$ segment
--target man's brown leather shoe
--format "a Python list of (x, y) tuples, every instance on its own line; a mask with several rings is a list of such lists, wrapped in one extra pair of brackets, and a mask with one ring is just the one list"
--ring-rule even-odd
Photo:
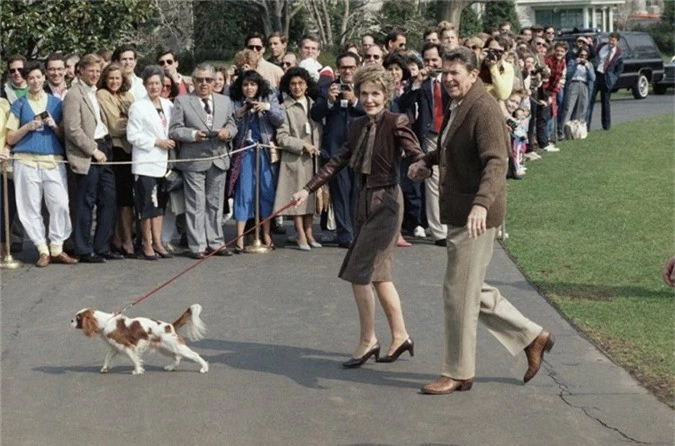
[(449, 394), (455, 391), (467, 391), (471, 389), (475, 378), (471, 378), (466, 380), (455, 380), (451, 378), (443, 376), (441, 376), (434, 382), (426, 385), (421, 388), (421, 392), (424, 394), (439, 395)]
[(40, 267), (45, 267), (49, 265), (50, 261), (50, 257), (48, 254), (44, 253), (39, 255), (39, 257), (35, 264), (35, 266)]
[(528, 362), (528, 368), (524, 376), (524, 383), (528, 382), (538, 373), (544, 356), (544, 352), (550, 352), (555, 342), (554, 337), (543, 328), (540, 333), (531, 344), (524, 349)]
[(78, 262), (78, 260), (69, 256), (66, 252), (62, 252), (56, 256), (51, 256), (51, 263), (62, 264), (66, 264), (70, 265), (79, 263)]

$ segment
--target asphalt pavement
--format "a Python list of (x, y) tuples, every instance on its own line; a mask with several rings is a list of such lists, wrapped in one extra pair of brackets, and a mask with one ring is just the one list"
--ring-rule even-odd
[[(211, 258), (129, 311), (128, 315), (174, 321), (191, 303), (201, 303), (208, 330), (207, 338), (190, 345), (210, 363), (210, 373), (201, 376), (195, 363), (184, 360), (175, 373), (162, 370), (169, 360), (158, 354), (147, 354), (145, 375), (131, 376), (131, 363), (118, 355), (109, 374), (98, 374), (107, 348), (102, 339), (89, 339), (69, 325), (75, 312), (87, 306), (115, 312), (195, 262), (183, 257), (153, 262), (129, 259), (100, 265), (52, 266), (40, 270), (32, 265), (37, 253), (28, 245), (17, 257), (29, 263), (24, 269), (1, 272), (1, 358), (0, 440), (3, 445), (113, 445), (126, 444), (213, 445), (568, 445), (673, 444), (673, 410), (660, 402), (579, 333), (535, 290), (498, 244), (487, 278), (523, 313), (556, 335), (557, 341), (537, 377), (525, 386), (521, 379), (527, 367), (524, 353), (513, 357), (482, 327), (478, 330), (477, 379), (471, 391), (444, 396), (422, 396), (418, 389), (440, 373), (443, 325), (441, 287), (445, 265), (445, 249), (417, 239), (413, 247), (396, 250), (394, 281), (401, 295), (407, 327), (415, 341), (415, 357), (404, 356), (393, 364), (377, 364), (371, 360), (361, 369), (345, 370), (339, 365), (349, 357), (358, 339), (358, 321), (350, 286), (336, 277), (345, 249), (326, 247), (302, 253), (282, 236), (274, 236), (278, 247), (273, 253)], [(391, 339), (379, 305), (376, 315), (378, 338), (385, 349)], [(672, 94), (659, 103), (672, 112)], [(230, 222), (225, 228), (231, 237), (234, 229)], [(644, 101), (632, 101), (628, 108)]]

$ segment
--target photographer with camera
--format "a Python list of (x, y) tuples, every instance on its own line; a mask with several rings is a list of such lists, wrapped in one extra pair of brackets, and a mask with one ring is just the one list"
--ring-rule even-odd
[(488, 38), (484, 47), (482, 54), (482, 61), (479, 76), (485, 85), (487, 91), (499, 101), (504, 101), (509, 97), (513, 88), (515, 75), (513, 65), (506, 61), (507, 52), (510, 47), (510, 43), (506, 37), (499, 35)]
[(594, 66), (589, 60), (590, 54), (589, 48), (584, 46), (577, 50), (576, 58), (567, 60), (567, 77), (569, 80), (565, 96), (564, 111), (564, 118), (562, 121), (563, 126), (571, 120), (585, 121), (589, 98), (596, 78)]
[[(332, 83), (322, 88), (320, 93), (311, 109), (311, 118), (317, 122), (324, 122), (324, 130), (320, 155), (321, 165), (325, 164), (331, 157), (337, 154), (343, 143), (347, 140), (349, 123), (354, 119), (366, 115), (353, 90), (353, 80), (354, 74), (360, 63), (359, 55), (351, 52), (343, 52), (338, 56), (336, 61), (339, 77)], [(341, 247), (348, 248), (354, 238), (352, 202), (353, 172), (349, 169), (344, 169), (330, 179), (329, 188), (331, 200), (334, 210), (336, 230), (336, 236), (335, 243)]]
[[(268, 82), (257, 71), (249, 70), (242, 73), (230, 88), (230, 96), (234, 102), (234, 115), (238, 130), (236, 147), (242, 147), (257, 143), (268, 145), (273, 144), (276, 130), (284, 121), (284, 112)], [(233, 217), (236, 222), (237, 235), (241, 237), (236, 242), (235, 253), (242, 253), (244, 246), (243, 236), (247, 220), (255, 217), (256, 201), (256, 186), (260, 192), (260, 218), (264, 219), (272, 213), (275, 197), (276, 180), (272, 165), (275, 161), (272, 156), (278, 153), (268, 148), (262, 148), (260, 154), (259, 177), (256, 177), (256, 149), (247, 150), (236, 155), (227, 190), (227, 197), (233, 196), (234, 202)], [(263, 234), (263, 242), (266, 246), (273, 247), (271, 236), (271, 221), (262, 224)]]

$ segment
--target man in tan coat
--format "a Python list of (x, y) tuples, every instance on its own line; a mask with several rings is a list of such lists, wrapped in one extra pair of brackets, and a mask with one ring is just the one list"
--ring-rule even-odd
[[(63, 119), (67, 159), (76, 179), (76, 193), (74, 199), (75, 216), (72, 235), (75, 246), (75, 253), (79, 256), (82, 263), (103, 263), (107, 260), (120, 260), (123, 256), (110, 250), (110, 241), (113, 233), (116, 216), (116, 198), (114, 173), (111, 165), (103, 164), (112, 160), (112, 140), (109, 134), (106, 120), (96, 97), (96, 85), (101, 75), (101, 60), (96, 54), (87, 54), (79, 61), (79, 81), (71, 87), (63, 103)], [(95, 207), (97, 213), (95, 234), (92, 242), (90, 235), (93, 222), (92, 214)]]
[(409, 178), (419, 182), (431, 174), (430, 168), (438, 164), (440, 172), (440, 190), (439, 199), (442, 222), (448, 225), (447, 247), (448, 259), (444, 288), (445, 340), (444, 364), (442, 375), (434, 382), (423, 386), (422, 392), (428, 394), (445, 394), (470, 389), (474, 380), (477, 321), (482, 321), (496, 338), (514, 355), (524, 349), (528, 360), (528, 369), (524, 377), (526, 384), (539, 370), (544, 352), (552, 348), (554, 340), (550, 333), (526, 318), (501, 295), (498, 289), (484, 283), (486, 270), (492, 256), (496, 228), (503, 222), (506, 206), (506, 176), (508, 152), (510, 144), (508, 132), (498, 104), (486, 90), (478, 75), (476, 56), (470, 49), (462, 47), (450, 51), (443, 56), (443, 83), (452, 100), (439, 136), (438, 150), (427, 154), (423, 159), (409, 167)]

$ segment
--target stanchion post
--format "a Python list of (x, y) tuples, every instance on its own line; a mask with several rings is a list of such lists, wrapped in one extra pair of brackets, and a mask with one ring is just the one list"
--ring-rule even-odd
[(3, 188), (4, 212), (3, 212), (6, 246), (6, 252), (4, 257), (0, 261), (0, 269), (18, 269), (24, 266), (23, 262), (13, 259), (11, 252), (10, 230), (9, 211), (8, 182), (8, 161), (2, 161), (3, 175)]
[(260, 152), (261, 148), (260, 144), (256, 144), (255, 149), (255, 182), (256, 186), (255, 191), (255, 222), (254, 241), (252, 245), (246, 246), (245, 251), (248, 253), (267, 253), (271, 251), (270, 247), (263, 244), (260, 240), (260, 226), (259, 228), (260, 220), (260, 186), (261, 182), (260, 175)]

